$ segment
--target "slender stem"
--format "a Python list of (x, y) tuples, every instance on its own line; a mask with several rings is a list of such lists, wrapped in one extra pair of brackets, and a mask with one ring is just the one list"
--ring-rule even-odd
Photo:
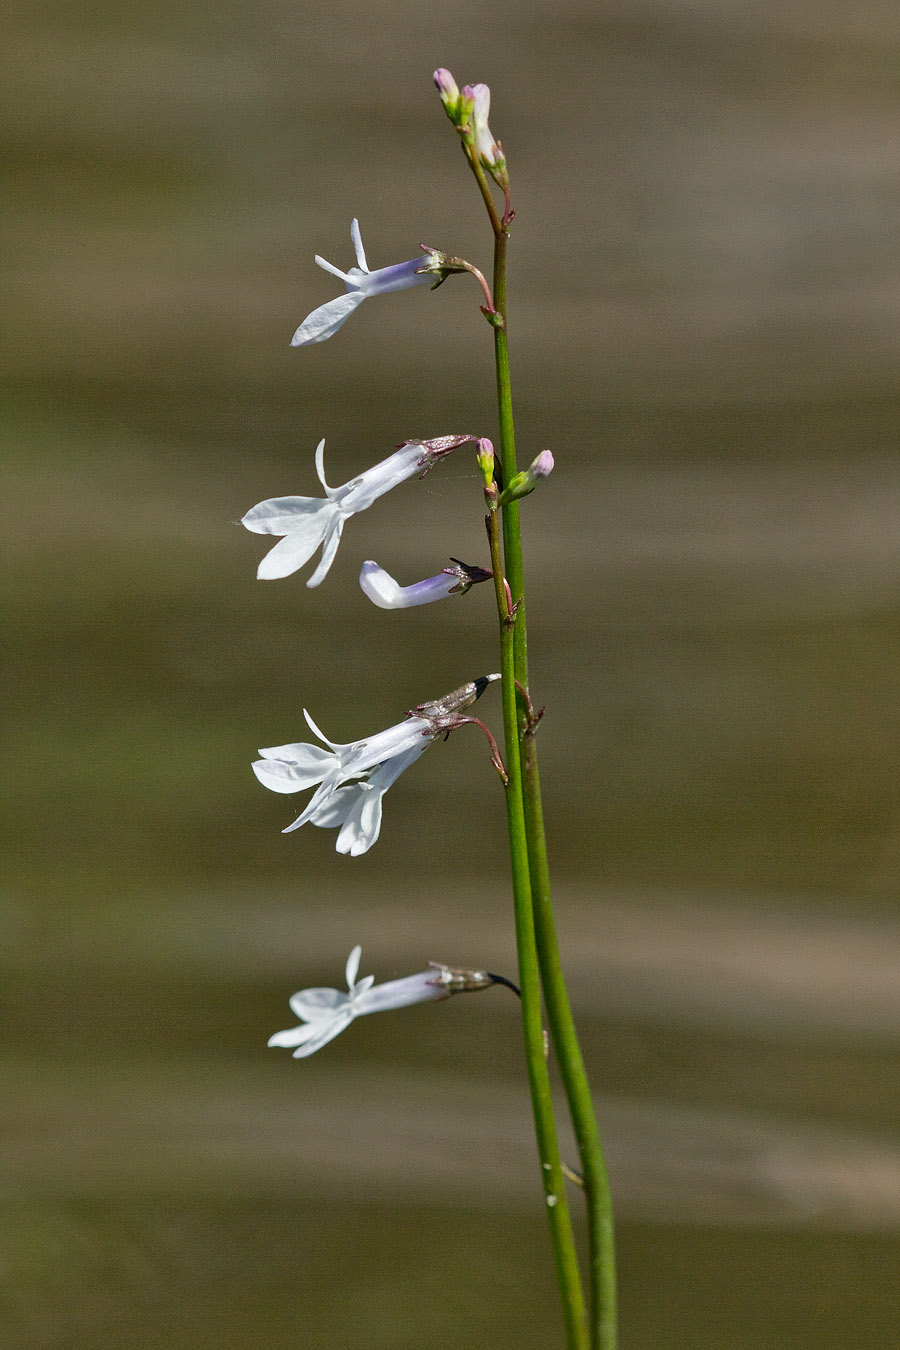
[(497, 211), (490, 185), (480, 161), (480, 157), (473, 143), (460, 130), (462, 147), (467, 160), (474, 174), (493, 228), (495, 236), (502, 230), (504, 224)]
[(589, 1336), (579, 1267), (559, 1150), (544, 1043), (539, 971), (534, 930), (530, 877), (522, 792), (517, 701), (514, 668), (513, 631), (503, 579), (497, 512), (490, 509), (487, 521), (500, 633), (503, 716), (508, 779), (505, 791), (512, 872), (517, 949), (527, 1070), (544, 1189), (569, 1350), (589, 1350)]
[[(519, 602), (513, 632), (513, 673), (525, 696), (517, 722), (520, 732), (522, 783), (534, 931), (549, 1025), (573, 1122), (584, 1176), (589, 1242), (590, 1342), (592, 1350), (615, 1350), (617, 1338), (615, 1255), (610, 1189), (598, 1127), (563, 976), (553, 913), (535, 740), (528, 723), (528, 657), (523, 558), (517, 501), (503, 507), (503, 549), (506, 571), (514, 600)], [(510, 482), (517, 471), (506, 321), (506, 274), (509, 210), (497, 227), (495, 210), (491, 217), (495, 238), (493, 286), (494, 304), (505, 321), (494, 328), (494, 335), (500, 438), (500, 461), (504, 482)]]
[(535, 737), (527, 734), (522, 740), (523, 789), (533, 906), (533, 918), (549, 1027), (566, 1094), (582, 1166), (587, 1209), (589, 1256), (589, 1283), (592, 1317), (592, 1346), (599, 1350), (613, 1350), (617, 1343), (617, 1299), (613, 1207), (608, 1175), (597, 1121), (563, 974), (552, 904)]

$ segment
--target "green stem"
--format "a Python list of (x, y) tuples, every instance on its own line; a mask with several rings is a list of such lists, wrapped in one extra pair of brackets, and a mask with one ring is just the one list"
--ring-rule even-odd
[(552, 1040), (560, 1069), (579, 1150), (584, 1180), (588, 1226), (592, 1350), (615, 1350), (617, 1342), (617, 1299), (613, 1208), (607, 1170), (599, 1130), (563, 974), (553, 912), (535, 740), (532, 732), (526, 732), (522, 742), (523, 788), (535, 932), (545, 1001)]
[(539, 972), (534, 930), (527, 840), (523, 805), (518, 716), (515, 680), (513, 630), (503, 578), (497, 512), (491, 509), (487, 521), (500, 630), (503, 717), (508, 780), (505, 791), (512, 874), (517, 947), (525, 1052), (537, 1143), (566, 1332), (568, 1350), (588, 1350), (590, 1343), (580, 1273), (557, 1136), (545, 1050)]
[[(599, 1132), (562, 970), (552, 904), (534, 730), (528, 726), (524, 706), (517, 720), (520, 734), (523, 802), (535, 938), (549, 1025), (577, 1140), (585, 1184), (589, 1242), (590, 1333), (592, 1350), (615, 1350), (617, 1340), (615, 1252), (611, 1195)], [(493, 285), (494, 304), (504, 320), (494, 331), (500, 438), (500, 460), (504, 483), (509, 482), (517, 471), (506, 321), (506, 268), (509, 228), (506, 216), (497, 228), (495, 210), (491, 216), (495, 237)], [(528, 659), (523, 558), (517, 501), (503, 507), (503, 550), (507, 576), (514, 601), (519, 603), (514, 625), (513, 650), (514, 676), (528, 695)], [(482, 196), (487, 184), (481, 171)]]

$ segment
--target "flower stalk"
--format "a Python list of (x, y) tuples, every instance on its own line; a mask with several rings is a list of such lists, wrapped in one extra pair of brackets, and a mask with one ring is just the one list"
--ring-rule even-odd
[(507, 759), (506, 806), (512, 877), (517, 951), (526, 1064), (553, 1251), (561, 1297), (568, 1350), (587, 1350), (589, 1343), (586, 1310), (554, 1114), (544, 1040), (539, 967), (534, 924), (526, 826), (523, 803), (514, 658), (514, 628), (519, 620), (511, 612), (502, 570), (499, 523), (495, 497), (487, 488), (484, 494), (488, 503), (487, 525), (499, 622), (502, 708)]
[[(528, 911), (521, 921), (531, 932), (525, 948), (534, 947), (552, 1040), (579, 1148), (587, 1213), (589, 1305), (586, 1340), (572, 1339), (579, 1332), (570, 1308), (566, 1317), (571, 1346), (589, 1345), (592, 1350), (615, 1350), (617, 1341), (615, 1250), (611, 1196), (601, 1139), (563, 975), (554, 919), (534, 729), (537, 723), (529, 695), (527, 629), (524, 569), (518, 494), (492, 492), (487, 489), (488, 527), (500, 625), (501, 664), (506, 760), (508, 774), (507, 805), (518, 930), (525, 907), (519, 894), (518, 857), (523, 833), (527, 860)], [(502, 483), (509, 486), (521, 480), (517, 466), (507, 329), (507, 256), (512, 212), (508, 178), (497, 179), (505, 194), (505, 211), (499, 216), (481, 158), (463, 133), (463, 145), (487, 210), (494, 236), (493, 297), (501, 321), (493, 325), (499, 432), (499, 459)], [(581, 1293), (566, 1282), (556, 1253), (564, 1306)], [(521, 793), (521, 820), (510, 798), (517, 785)], [(502, 565), (496, 523), (498, 513), (502, 522)], [(534, 1051), (526, 1028), (526, 1052), (530, 1059)], [(543, 476), (536, 460), (530, 472)], [(506, 575), (506, 593), (499, 579)], [(523, 1017), (525, 979), (523, 971)]]
[[(492, 579), (498, 617), (500, 669), (408, 710), (403, 721), (359, 740), (336, 744), (303, 712), (318, 743), (298, 742), (261, 749), (252, 770), (267, 789), (286, 796), (313, 789), (301, 814), (282, 832), (291, 833), (306, 824), (337, 830), (336, 851), (358, 857), (380, 838), (384, 794), (435, 741), (464, 726), (475, 725), (486, 737), (504, 787), (520, 984), (486, 971), (430, 964), (426, 970), (375, 986), (373, 975), (358, 978), (361, 949), (355, 946), (346, 963), (347, 992), (329, 988), (302, 989), (289, 1001), (300, 1025), (273, 1034), (268, 1044), (289, 1049), (300, 1060), (322, 1048), (360, 1016), (444, 999), (453, 994), (504, 984), (521, 999), (526, 1066), (554, 1260), (560, 1289), (567, 1350), (616, 1350), (615, 1259), (610, 1191), (599, 1131), (562, 971), (552, 903), (535, 733), (544, 709), (535, 710), (529, 691), (525, 580), (518, 504), (554, 469), (553, 453), (546, 449), (521, 473), (517, 467), (506, 316), (507, 254), (513, 212), (506, 155), (489, 128), (491, 94), (487, 84), (459, 86), (445, 68), (433, 76), (446, 113), (455, 128), (488, 214), (494, 239), (492, 283), (469, 262), (422, 244), (423, 257), (372, 270), (368, 264), (357, 220), (350, 227), (357, 265), (345, 272), (317, 255), (316, 262), (344, 284), (344, 292), (311, 312), (294, 333), (293, 345), (303, 347), (329, 340), (367, 298), (431, 283), (434, 289), (453, 273), (468, 272), (479, 282), (485, 303), (480, 308), (493, 329), (499, 433), (498, 454), (488, 438), (477, 440), (476, 459), (484, 490), (491, 570), (461, 563), (405, 587), (373, 560), (363, 562), (359, 585), (373, 603), (383, 609), (407, 609), (468, 591), (474, 584)], [(322, 550), (306, 586), (317, 587), (330, 570), (347, 520), (408, 479), (424, 476), (434, 464), (475, 436), (455, 434), (400, 443), (393, 454), (339, 487), (329, 487), (324, 474), (324, 440), (316, 450), (316, 469), (325, 496), (269, 498), (253, 507), (241, 521), (253, 533), (280, 537), (258, 565), (261, 580), (289, 577)], [(550, 1082), (545, 1013), (579, 1149), (581, 1171), (574, 1171), (561, 1160)], [(586, 1301), (565, 1180), (581, 1188), (587, 1209), (589, 1297)], [(500, 681), (505, 761), (489, 727), (470, 711), (488, 685)], [(502, 212), (493, 194), (503, 192)]]

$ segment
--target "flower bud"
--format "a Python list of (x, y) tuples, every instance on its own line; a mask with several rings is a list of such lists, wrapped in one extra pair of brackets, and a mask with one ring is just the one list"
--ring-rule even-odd
[(505, 158), (500, 144), (495, 141), (488, 124), (491, 96), (490, 87), (480, 82), (474, 86), (466, 86), (462, 92), (463, 97), (469, 96), (472, 101), (472, 113), (474, 125), (474, 143), (482, 163), (501, 188), (508, 189), (509, 183)]
[(494, 473), (494, 450), (491, 440), (487, 438), (480, 438), (476, 444), (476, 462), (484, 480), (485, 488), (490, 487), (493, 481)]
[(533, 491), (540, 481), (548, 477), (554, 466), (554, 458), (551, 451), (545, 450), (537, 456), (528, 469), (518, 474), (513, 478), (500, 495), (499, 504), (503, 505), (523, 497)]
[(457, 128), (464, 128), (471, 118), (473, 109), (473, 98), (468, 87), (461, 92), (451, 73), (445, 68), (439, 68), (434, 72), (433, 79), (448, 117)]
[(449, 112), (457, 107), (460, 95), (460, 90), (451, 72), (445, 68), (438, 68), (433, 75), (433, 79), (444, 106)]

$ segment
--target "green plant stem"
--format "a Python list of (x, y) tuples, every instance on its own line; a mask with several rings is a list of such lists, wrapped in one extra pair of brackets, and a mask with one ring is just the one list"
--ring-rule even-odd
[[(617, 1336), (615, 1250), (612, 1207), (607, 1171), (597, 1123), (562, 970), (552, 904), (534, 728), (528, 726), (524, 705), (516, 718), (520, 736), (523, 802), (535, 938), (549, 1025), (578, 1144), (585, 1185), (589, 1243), (590, 1334), (592, 1350), (616, 1350)], [(500, 438), (500, 463), (504, 482), (510, 482), (517, 470), (506, 320), (506, 270), (509, 227), (506, 218), (499, 222), (495, 208), (490, 214), (495, 238), (493, 282), (494, 305), (504, 321), (494, 328), (495, 356)], [(528, 689), (528, 655), (523, 557), (517, 501), (503, 507), (503, 558), (514, 603), (518, 602), (513, 635), (513, 674), (527, 695)], [(489, 189), (482, 166), (473, 164), (483, 194)]]
[(562, 969), (552, 903), (536, 748), (533, 731), (527, 731), (522, 742), (523, 789), (535, 933), (543, 989), (552, 1040), (560, 1069), (579, 1150), (584, 1181), (588, 1226), (592, 1350), (614, 1350), (617, 1343), (617, 1297), (613, 1208), (607, 1170), (597, 1122)]
[(538, 962), (535, 939), (527, 841), (523, 804), (518, 717), (514, 667), (513, 632), (503, 578), (497, 511), (491, 509), (487, 520), (500, 630), (503, 717), (508, 781), (505, 789), (513, 887), (518, 963), (526, 1062), (544, 1190), (569, 1350), (588, 1350), (590, 1342), (582, 1284), (558, 1143), (545, 1050)]

